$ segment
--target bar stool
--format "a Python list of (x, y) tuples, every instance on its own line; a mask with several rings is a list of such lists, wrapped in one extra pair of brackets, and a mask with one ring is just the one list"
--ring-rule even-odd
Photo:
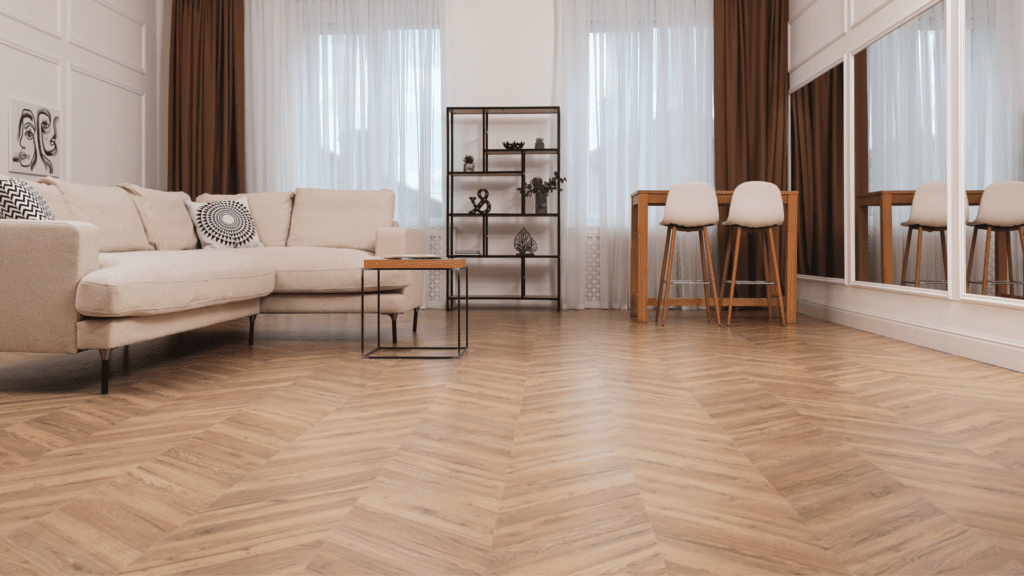
[(948, 274), (946, 260), (946, 234), (947, 224), (946, 181), (936, 181), (923, 184), (915, 191), (911, 207), (911, 213), (907, 221), (902, 223), (908, 230), (900, 285), (907, 285), (907, 271), (913, 232), (918, 230), (918, 241), (916, 255), (915, 277), (914, 286), (918, 288), (921, 282), (920, 275), (922, 236), (923, 231), (940, 233), (945, 280), (941, 282), (935, 281), (926, 281), (926, 283), (941, 283), (948, 282)]
[[(719, 214), (716, 190), (710, 185), (703, 182), (678, 183), (671, 187), (667, 196), (663, 220), (660, 224), (667, 227), (665, 249), (660, 279), (655, 318), (661, 314), (661, 324), (664, 325), (670, 284), (702, 284), (704, 288), (704, 299), (708, 320), (711, 321), (710, 312), (713, 301), (719, 326), (721, 324), (714, 270), (707, 234), (707, 226), (717, 225), (719, 221)], [(703, 281), (671, 281), (672, 259), (677, 231), (699, 232)], [(708, 287), (709, 283), (711, 287), (711, 299), (709, 300)]]
[[(1004, 181), (991, 184), (983, 192), (977, 216), (974, 221), (967, 224), (974, 228), (967, 270), (967, 290), (970, 291), (970, 284), (982, 284), (982, 294), (987, 294), (990, 245), (992, 231), (997, 232), (997, 243), (999, 239), (998, 232), (1007, 233), (1005, 251), (1008, 274), (1008, 281), (994, 281), (994, 285), (1010, 285), (1010, 296), (1015, 295), (1015, 285), (1023, 283), (1013, 281), (1013, 270), (1011, 244), (1012, 233), (1016, 231), (1020, 239), (1022, 251), (1024, 251), (1024, 182), (1012, 181)], [(985, 228), (986, 234), (983, 278), (981, 282), (971, 282), (971, 274), (978, 232), (981, 228)]]
[[(724, 284), (730, 282), (729, 307), (726, 325), (731, 325), (731, 318), (735, 288), (737, 284), (766, 286), (769, 320), (772, 318), (772, 302), (771, 287), (774, 286), (779, 305), (780, 318), (782, 326), (786, 326), (784, 305), (781, 293), (777, 247), (774, 240), (773, 227), (782, 225), (785, 219), (784, 206), (780, 189), (772, 183), (760, 181), (750, 181), (738, 185), (733, 193), (728, 218), (722, 225), (734, 227), (735, 234), (730, 230), (722, 283), (723, 289), (719, 303), (720, 307), (724, 298)], [(750, 233), (761, 232), (767, 243), (762, 245), (763, 263), (766, 281), (737, 281), (736, 277), (741, 240), (743, 229)], [(731, 281), (728, 276), (730, 257), (733, 263)], [(772, 266), (770, 271), (767, 263), (770, 252)], [(773, 282), (771, 271), (775, 272)]]

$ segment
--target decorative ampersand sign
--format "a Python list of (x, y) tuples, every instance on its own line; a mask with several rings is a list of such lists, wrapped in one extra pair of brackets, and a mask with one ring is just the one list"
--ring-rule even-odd
[(475, 208), (468, 213), (473, 214), (488, 214), (491, 210), (491, 204), (487, 199), (489, 195), (489, 191), (486, 189), (480, 189), (477, 193), (477, 197), (468, 197)]

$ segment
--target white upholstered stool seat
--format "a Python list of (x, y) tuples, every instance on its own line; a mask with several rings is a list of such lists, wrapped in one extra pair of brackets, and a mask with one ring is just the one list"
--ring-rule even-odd
[[(1015, 285), (1023, 283), (1013, 281), (1013, 266), (1011, 244), (1012, 235), (1016, 232), (1024, 252), (1024, 182), (1012, 181), (1001, 181), (989, 185), (983, 192), (977, 216), (974, 221), (967, 223), (974, 228), (967, 270), (967, 291), (971, 284), (982, 284), (982, 294), (987, 294), (989, 258), (992, 232), (996, 232), (998, 241), (1000, 232), (1006, 234), (1005, 245), (1005, 256), (1009, 280), (992, 282), (997, 285), (1011, 285), (1010, 296), (1015, 295)], [(986, 229), (986, 238), (983, 277), (980, 282), (970, 281), (978, 233), (980, 229)]]
[[(713, 305), (720, 325), (720, 317), (714, 267), (708, 239), (707, 226), (718, 225), (719, 213), (716, 191), (711, 185), (703, 182), (687, 182), (674, 185), (670, 188), (661, 225), (667, 226), (665, 250), (662, 269), (660, 277), (655, 319), (661, 316), (661, 322), (664, 326), (669, 288), (671, 284), (700, 284), (704, 285), (705, 307), (710, 321), (710, 309)], [(676, 231), (699, 232), (703, 281), (671, 280)], [(709, 299), (709, 284), (711, 293)]]
[(922, 238), (923, 232), (939, 232), (941, 241), (944, 276), (943, 281), (925, 281), (925, 283), (944, 283), (948, 281), (946, 242), (947, 217), (946, 186), (946, 181), (935, 181), (923, 184), (916, 189), (912, 202), (910, 217), (902, 225), (908, 227), (908, 232), (905, 249), (901, 279), (900, 285), (907, 285), (907, 271), (913, 235), (914, 230), (918, 232), (914, 286), (919, 287), (921, 283), (920, 274)]
[[(772, 312), (772, 293), (773, 287), (777, 297), (781, 323), (786, 326), (784, 305), (781, 293), (781, 284), (778, 265), (778, 249), (774, 237), (774, 227), (782, 225), (785, 219), (785, 212), (780, 188), (771, 182), (751, 181), (740, 184), (733, 192), (728, 219), (721, 224), (733, 227), (734, 232), (730, 231), (719, 304), (721, 306), (724, 300), (725, 283), (730, 283), (729, 306), (727, 325), (731, 325), (731, 317), (736, 284), (755, 285), (765, 285), (767, 289), (767, 300), (770, 319)], [(753, 233), (760, 233), (763, 237), (762, 252), (765, 280), (736, 280), (741, 240), (743, 230)], [(732, 272), (730, 280), (729, 273), (730, 258), (732, 262)], [(772, 261), (769, 268), (769, 253)]]

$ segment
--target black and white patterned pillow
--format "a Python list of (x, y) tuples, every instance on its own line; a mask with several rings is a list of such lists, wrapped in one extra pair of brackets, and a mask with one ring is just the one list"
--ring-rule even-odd
[(201, 248), (241, 248), (262, 247), (246, 198), (201, 203), (189, 202), (188, 208), (201, 243)]
[(0, 178), (0, 219), (31, 220), (56, 220), (54, 215), (45, 201), (29, 183), (22, 180), (11, 178)]

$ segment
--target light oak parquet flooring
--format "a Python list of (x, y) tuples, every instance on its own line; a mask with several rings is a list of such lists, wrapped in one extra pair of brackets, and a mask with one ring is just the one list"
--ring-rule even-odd
[[(763, 313), (743, 313), (730, 329), (706, 323), (704, 313), (671, 311), (666, 326), (632, 324), (624, 311), (473, 310), (470, 352), (460, 361), (361, 360), (357, 318), (350, 316), (260, 317), (255, 347), (246, 346), (244, 321), (134, 346), (127, 372), (115, 352), (111, 396), (98, 395), (98, 355), (49, 356), (0, 353), (0, 574), (1020, 574), (1024, 574), (1024, 375), (808, 318), (787, 329), (767, 323)], [(419, 340), (442, 337), (453, 327), (440, 311), (423, 312)]]

